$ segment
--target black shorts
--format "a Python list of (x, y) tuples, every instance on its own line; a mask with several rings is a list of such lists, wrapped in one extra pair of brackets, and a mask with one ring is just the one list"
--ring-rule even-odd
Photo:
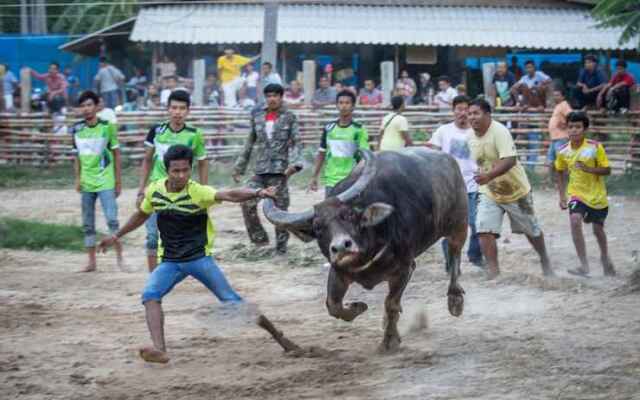
[(569, 202), (568, 206), (570, 214), (575, 214), (573, 213), (582, 214), (584, 223), (591, 223), (603, 225), (608, 215), (608, 207), (601, 209), (596, 209), (592, 208), (581, 202), (577, 200), (573, 200)]

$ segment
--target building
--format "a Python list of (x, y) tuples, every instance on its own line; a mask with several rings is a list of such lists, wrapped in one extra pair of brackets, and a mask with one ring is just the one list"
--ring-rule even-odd
[[(456, 81), (471, 84), (471, 93), (482, 89), (479, 66), (484, 62), (516, 55), (522, 64), (525, 57), (536, 56), (536, 61), (570, 65), (556, 68), (559, 74), (574, 75), (584, 52), (599, 52), (603, 58), (613, 56), (630, 58), (638, 56), (632, 44), (622, 45), (618, 43), (620, 31), (615, 29), (595, 29), (595, 22), (589, 15), (591, 1), (539, 0), (534, 3), (515, 0), (365, 0), (340, 1), (334, 0), (279, 0), (276, 35), (278, 58), (277, 69), (286, 80), (295, 79), (304, 59), (315, 59), (321, 71), (331, 69), (335, 79), (351, 79), (361, 83), (363, 78), (380, 77), (379, 65), (381, 61), (395, 61), (397, 71), (406, 69), (415, 77), (420, 72), (429, 72), (433, 77), (446, 72)], [(241, 54), (255, 55), (259, 53), (264, 31), (265, 1), (223, 1), (206, 4), (186, 2), (182, 4), (144, 6), (134, 20), (123, 21), (118, 27), (107, 28), (104, 32), (132, 27), (129, 40), (150, 51), (153, 64), (166, 55), (178, 65), (178, 74), (191, 77), (192, 59), (205, 58), (208, 72), (215, 70), (215, 60), (225, 47), (233, 47)], [(66, 50), (78, 51), (93, 47), (103, 36), (93, 34), (61, 47)]]

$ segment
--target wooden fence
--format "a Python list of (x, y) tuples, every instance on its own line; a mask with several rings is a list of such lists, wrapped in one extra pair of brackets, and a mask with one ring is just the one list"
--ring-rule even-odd
[[(20, 164), (47, 165), (66, 162), (72, 159), (70, 134), (54, 134), (54, 121), (48, 115), (31, 113), (26, 115), (0, 114), (0, 164)], [(235, 110), (221, 109), (193, 108), (188, 118), (189, 122), (203, 129), (208, 157), (213, 160), (232, 159), (238, 154), (250, 129), (248, 112)], [(592, 125), (589, 132), (604, 143), (613, 166), (618, 171), (640, 168), (640, 111), (618, 116), (610, 116), (598, 113), (590, 114)], [(510, 127), (515, 137), (522, 163), (531, 166), (544, 166), (549, 141), (547, 126), (551, 110), (538, 113), (521, 113), (512, 109), (502, 108), (493, 113), (494, 118)], [(166, 111), (118, 112), (119, 138), (124, 159), (139, 160), (144, 154), (144, 140), (150, 127), (167, 118)], [(404, 114), (410, 122), (410, 132), (416, 139), (416, 145), (423, 145), (437, 127), (452, 120), (452, 112), (440, 112), (426, 107), (416, 108), (411, 107)], [(312, 109), (294, 109), (299, 119), (302, 141), (305, 147), (315, 148), (319, 143), (323, 126), (337, 118), (336, 108)], [(375, 109), (358, 109), (355, 113), (355, 119), (366, 126), (372, 143), (377, 143), (380, 123), (387, 110)], [(57, 125), (69, 126), (78, 119), (71, 116)]]

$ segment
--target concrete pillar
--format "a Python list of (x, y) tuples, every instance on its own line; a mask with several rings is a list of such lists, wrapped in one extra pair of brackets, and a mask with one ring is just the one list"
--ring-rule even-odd
[(275, 71), (277, 71), (276, 67), (277, 63), (277, 32), (278, 10), (278, 5), (277, 1), (266, 1), (264, 5), (264, 27), (261, 54), (261, 59), (262, 63), (269, 62), (273, 65)]
[(495, 104), (494, 98), (490, 95), (492, 95), (492, 89), (491, 91), (493, 78), (496, 70), (496, 64), (492, 63), (486, 63), (482, 64), (483, 89), (485, 98), (494, 108)]
[(31, 111), (30, 101), (31, 97), (31, 90), (32, 86), (30, 68), (26, 67), (22, 67), (20, 71), (20, 97), (21, 101), (20, 106), (21, 113), (30, 113)]
[(193, 62), (193, 81), (194, 87), (192, 95), (192, 103), (197, 106), (201, 106), (207, 103), (207, 99), (204, 99), (204, 89), (206, 77), (205, 66), (205, 59), (195, 59)]
[(315, 90), (316, 84), (316, 65), (315, 61), (311, 60), (304, 60), (303, 63), (303, 82), (304, 100), (305, 106), (311, 106), (312, 101)]
[(386, 106), (390, 105), (392, 93), (394, 88), (395, 80), (394, 62), (390, 61), (385, 61), (380, 64), (381, 77), (380, 79), (383, 95), (383, 104)]

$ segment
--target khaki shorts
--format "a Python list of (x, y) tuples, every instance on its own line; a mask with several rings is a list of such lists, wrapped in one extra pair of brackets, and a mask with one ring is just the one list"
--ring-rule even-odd
[(539, 237), (542, 233), (534, 212), (532, 192), (529, 192), (527, 195), (512, 203), (498, 203), (484, 194), (480, 194), (476, 222), (476, 227), (477, 233), (491, 233), (500, 236), (504, 214), (506, 213), (510, 220), (512, 232), (518, 234), (524, 234), (531, 237)]

